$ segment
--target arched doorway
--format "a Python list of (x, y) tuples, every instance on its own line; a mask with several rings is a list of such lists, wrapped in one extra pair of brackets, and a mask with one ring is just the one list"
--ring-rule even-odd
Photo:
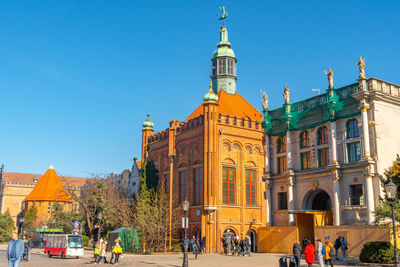
[(257, 239), (256, 232), (252, 229), (250, 229), (247, 233), (247, 234), (250, 238), (251, 242), (251, 252), (257, 252)]
[(305, 196), (303, 200), (303, 210), (330, 211), (332, 208), (330, 195), (325, 191), (321, 189), (316, 189), (318, 190), (310, 190)]

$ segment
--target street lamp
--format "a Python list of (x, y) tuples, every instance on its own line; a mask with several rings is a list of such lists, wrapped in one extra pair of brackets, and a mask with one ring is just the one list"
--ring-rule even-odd
[(98, 239), (97, 239), (99, 242), (100, 238), (100, 231), (101, 221), (103, 217), (101, 210), (100, 209), (97, 213), (97, 217), (99, 221), (98, 228)]
[(399, 258), (397, 246), (397, 240), (395, 222), (394, 208), (396, 203), (397, 189), (397, 185), (391, 181), (385, 185), (385, 189), (387, 198), (392, 209), (392, 222), (393, 226), (394, 246), (394, 252), (395, 260), (394, 258), (395, 265), (393, 266), (398, 267), (399, 267)]
[(189, 203), (186, 199), (182, 204), (184, 213), (184, 216), (182, 225), (184, 229), (184, 248), (183, 267), (188, 267), (188, 249), (187, 234), (188, 222), (187, 213), (189, 209)]

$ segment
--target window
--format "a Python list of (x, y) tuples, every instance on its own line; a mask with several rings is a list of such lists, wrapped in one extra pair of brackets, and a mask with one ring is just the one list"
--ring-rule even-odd
[(357, 119), (352, 119), (347, 122), (347, 138), (350, 138), (359, 137), (359, 132), (358, 123)]
[(194, 170), (194, 188), (194, 203), (195, 205), (199, 205), (202, 204), (203, 192), (203, 181), (202, 172), (202, 168), (197, 168), (195, 169)]
[(186, 171), (181, 171), (179, 172), (180, 180), (180, 198), (181, 202), (182, 202), (187, 199), (187, 171), (185, 170)]
[(286, 157), (284, 156), (282, 157), (278, 157), (277, 160), (277, 167), (278, 173), (283, 173), (286, 169)]
[(233, 125), (236, 125), (236, 117), (234, 117), (233, 120)]
[(310, 146), (309, 132), (307, 131), (303, 131), (300, 135), (300, 148), (306, 148)]
[(212, 74), (213, 76), (217, 75), (217, 60), (213, 60), (212, 63)]
[(277, 153), (281, 153), (286, 152), (286, 138), (282, 137), (279, 137), (277, 140)]
[(242, 117), (241, 122), (241, 126), (244, 127), (244, 119)]
[(320, 127), (318, 130), (317, 135), (318, 145), (324, 144), (328, 143), (327, 130), (328, 129), (324, 126), (325, 127)]
[(168, 193), (170, 192), (170, 174), (166, 174), (165, 177), (165, 188)]
[(364, 205), (363, 196), (363, 191), (362, 184), (356, 184), (354, 185), (350, 185), (350, 205)]
[(288, 209), (287, 200), (287, 192), (278, 192), (278, 210), (286, 210)]
[(308, 152), (300, 153), (301, 163), (301, 169), (303, 170), (312, 168), (311, 167), (311, 154), (308, 150)]
[(348, 154), (348, 162), (350, 162), (357, 161), (361, 159), (361, 155), (360, 142), (354, 142), (356, 143), (351, 143), (347, 144)]
[(233, 71), (233, 64), (234, 66), (233, 62), (234, 63), (233, 59), (228, 59), (228, 74), (234, 74)]
[(225, 167), (223, 167), (223, 204), (235, 204), (235, 177), (236, 175), (235, 168)]
[(247, 170), (245, 171), (246, 175), (246, 204), (252, 206), (256, 205), (256, 171), (254, 170)]
[(225, 58), (221, 58), (219, 59), (218, 60), (218, 74), (225, 74), (226, 72), (226, 60)]
[(324, 149), (319, 149), (318, 152), (319, 167), (326, 166), (328, 165), (329, 161), (329, 149), (327, 148), (322, 148)]

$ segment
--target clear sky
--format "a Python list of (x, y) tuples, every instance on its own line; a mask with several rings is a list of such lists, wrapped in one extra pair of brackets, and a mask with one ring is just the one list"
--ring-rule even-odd
[(339, 87), (355, 82), (358, 76), (358, 68), (354, 64), (360, 55), (366, 58), (366, 75), (400, 84), (400, 1), (181, 1), (0, 1), (0, 96), (0, 163), (4, 163), (7, 172), (43, 173), (51, 163), (59, 174), (81, 176), (119, 172), (131, 166), (130, 158), (141, 156), (141, 125), (149, 112), (156, 131), (167, 128), (169, 119), (184, 120), (201, 102), (208, 89), (212, 53), (218, 40), (221, 22), (217, 20), (218, 6), (225, 5), (230, 15), (226, 22), (230, 41), (237, 57), (237, 91), (260, 110), (260, 88), (268, 92), (271, 108), (277, 108), (283, 104), (283, 85), (287, 84), (291, 90), (291, 100), (295, 101), (315, 95), (311, 88), (320, 88), (323, 93), (328, 85), (323, 71), (330, 67), (334, 70), (335, 87)]

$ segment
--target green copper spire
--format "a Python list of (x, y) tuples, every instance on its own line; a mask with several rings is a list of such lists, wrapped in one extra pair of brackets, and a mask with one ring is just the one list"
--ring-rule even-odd
[(147, 119), (144, 123), (143, 121), (142, 127), (143, 125), (143, 129), (153, 129), (154, 125), (155, 124), (151, 121), (150, 120), (150, 116), (148, 113), (147, 118)]
[(237, 61), (234, 52), (231, 48), (231, 44), (228, 40), (228, 32), (226, 26), (222, 24), (220, 32), (220, 41), (217, 45), (217, 49), (214, 51), (212, 59), (212, 77), (213, 89), (216, 94), (221, 90), (223, 90), (229, 94), (236, 94), (236, 65)]
[(203, 98), (204, 102), (217, 102), (219, 98), (218, 97), (214, 92), (212, 86), (212, 80), (210, 77), (210, 82), (209, 91), (205, 94)]

